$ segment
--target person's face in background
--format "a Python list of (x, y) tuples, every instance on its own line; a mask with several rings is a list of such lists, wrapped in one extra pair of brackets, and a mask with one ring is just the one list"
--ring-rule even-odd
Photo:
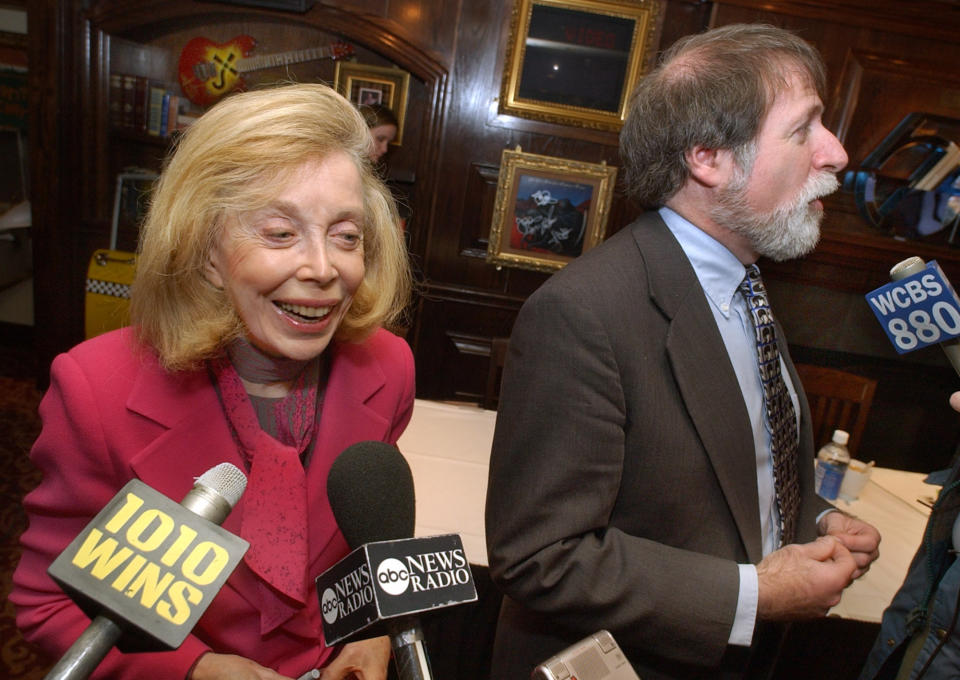
[(379, 162), (383, 156), (388, 152), (389, 145), (396, 137), (398, 131), (396, 126), (392, 124), (383, 124), (371, 128), (370, 132), (373, 138), (374, 146), (370, 156), (370, 160), (375, 163)]
[(207, 276), (211, 283), (224, 289), (245, 326), (249, 341), (267, 354), (305, 361), (319, 355), (326, 349), (349, 308), (354, 294), (362, 283), (365, 271), (362, 229), (364, 214), (363, 192), (360, 174), (354, 162), (345, 152), (335, 152), (322, 159), (310, 161), (292, 171), (279, 196), (266, 208), (228, 218), (207, 266)]

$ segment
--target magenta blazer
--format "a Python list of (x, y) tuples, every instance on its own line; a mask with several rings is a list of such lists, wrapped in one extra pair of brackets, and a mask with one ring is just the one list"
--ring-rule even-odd
[[(151, 353), (133, 350), (130, 329), (120, 329), (85, 342), (53, 360), (50, 387), (39, 407), (44, 426), (30, 456), (43, 473), (43, 481), (24, 501), (30, 525), (22, 537), (23, 555), (16, 571), (10, 600), (17, 606), (17, 622), (26, 637), (57, 659), (89, 625), (89, 620), (46, 574), (47, 567), (129, 479), (135, 477), (179, 503), (196, 477), (222, 461), (244, 467), (206, 370), (171, 375), (162, 370)], [(362, 344), (331, 344), (332, 362), (315, 448), (307, 473), (309, 518), (309, 567), (306, 608), (275, 630), (262, 633), (254, 595), (261, 581), (242, 561), (183, 644), (171, 652), (123, 654), (113, 649), (93, 676), (133, 680), (141, 678), (183, 680), (199, 656), (206, 651), (239, 654), (292, 678), (327, 662), (333, 650), (323, 644), (321, 615), (311, 580), (348, 553), (348, 547), (335, 522), (325, 493), (328, 470), (339, 453), (355, 442), (374, 440), (395, 443), (411, 418), (414, 398), (414, 371), (412, 354), (405, 341), (381, 329)], [(238, 535), (245, 503), (242, 498), (222, 526)]]

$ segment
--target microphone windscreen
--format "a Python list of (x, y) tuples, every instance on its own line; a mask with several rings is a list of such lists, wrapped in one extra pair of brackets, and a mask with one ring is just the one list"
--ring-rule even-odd
[(415, 518), (415, 500), (413, 478), (408, 464), (396, 447), (380, 441), (368, 441), (355, 444), (345, 449), (333, 463), (327, 480), (327, 493), (336, 520), (350, 548), (354, 549), (372, 542), (413, 538)]
[(195, 480), (196, 485), (203, 486), (222, 496), (233, 509), (245, 490), (247, 483), (247, 478), (241, 470), (232, 464), (224, 462), (208, 470)]

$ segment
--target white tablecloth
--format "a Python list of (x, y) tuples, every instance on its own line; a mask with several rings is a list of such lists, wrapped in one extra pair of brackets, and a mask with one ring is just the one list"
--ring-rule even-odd
[[(496, 413), (475, 406), (416, 400), (412, 421), (398, 443), (413, 472), (416, 497), (416, 536), (424, 536), (448, 533), (460, 533), (470, 563), (487, 565), (483, 512), (486, 495), (488, 464)], [(870, 480), (855, 502), (836, 501), (836, 506), (875, 525), (882, 534), (881, 554), (868, 573), (846, 590), (840, 603), (831, 610), (831, 614), (876, 623), (905, 576), (909, 563), (920, 542), (929, 510), (915, 499), (935, 496), (939, 488), (925, 484), (923, 474), (874, 467)]]
[(473, 564), (487, 565), (484, 525), (484, 512), (489, 460), (496, 412), (469, 405), (465, 406), (416, 399), (412, 420), (398, 442), (398, 447), (410, 464), (414, 479), (416, 500), (416, 536), (426, 536), (449, 533), (460, 533), (468, 560)]
[(925, 474), (882, 468), (874, 468), (870, 479), (855, 502), (836, 500), (836, 506), (876, 526), (881, 534), (880, 556), (867, 574), (846, 589), (840, 603), (829, 612), (843, 617), (879, 623), (883, 611), (902, 582), (913, 556), (920, 544), (930, 509), (917, 500), (923, 498), (933, 500), (941, 487), (924, 483)]

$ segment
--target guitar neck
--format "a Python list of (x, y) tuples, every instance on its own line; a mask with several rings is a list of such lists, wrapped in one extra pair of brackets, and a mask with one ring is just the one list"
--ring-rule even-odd
[(330, 46), (325, 46), (291, 51), (267, 55), (263, 55), (241, 58), (236, 65), (237, 70), (243, 73), (273, 67), (293, 64), (330, 57), (333, 52)]

